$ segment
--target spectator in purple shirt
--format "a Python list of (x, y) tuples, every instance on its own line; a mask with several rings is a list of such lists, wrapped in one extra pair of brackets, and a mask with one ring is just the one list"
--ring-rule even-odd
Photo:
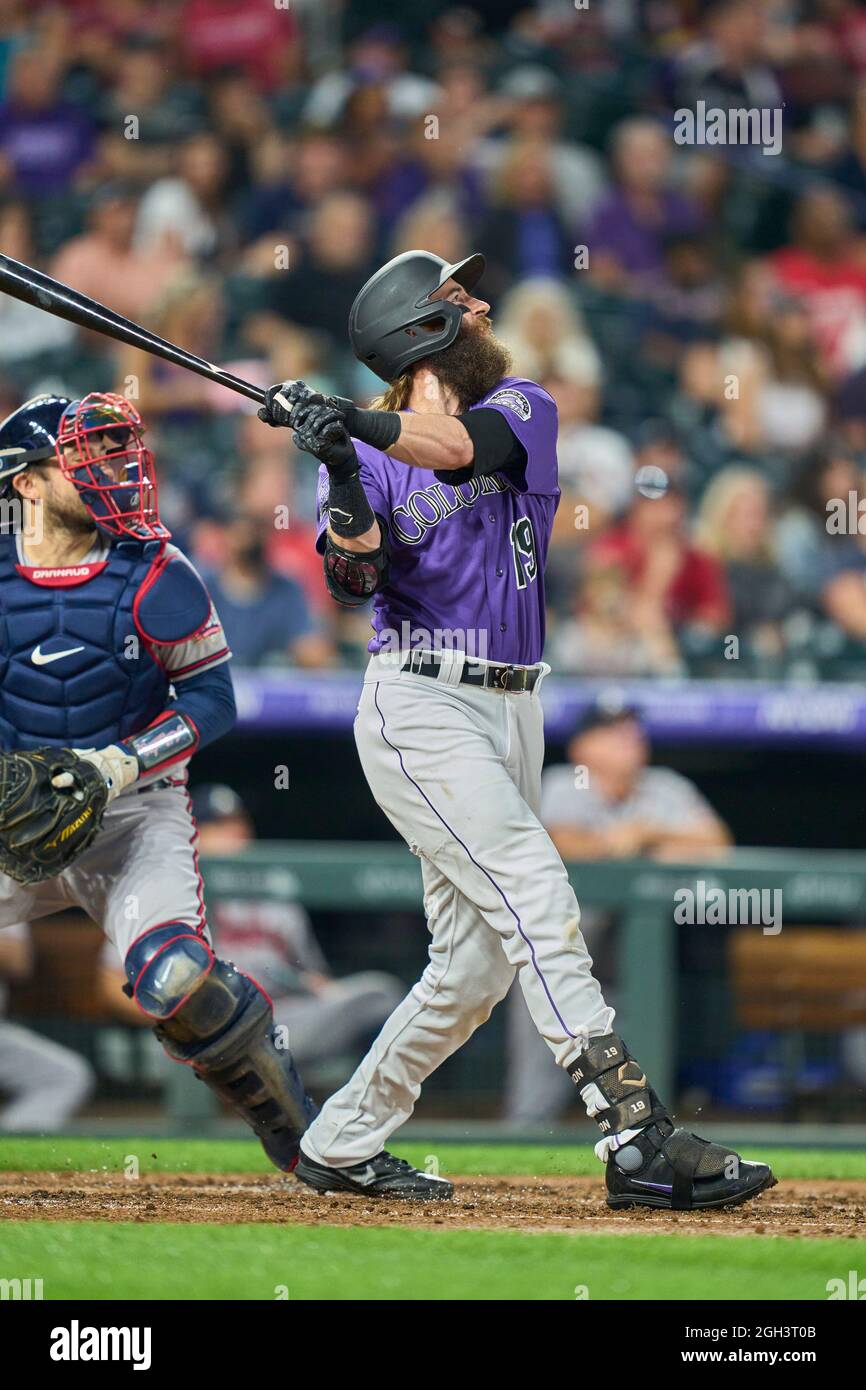
[(589, 251), (589, 270), (597, 283), (613, 291), (626, 292), (639, 289), (641, 283), (661, 273), (667, 240), (676, 232), (679, 236), (700, 230), (700, 213), (692, 201), (669, 188), (671, 159), (669, 138), (661, 126), (652, 118), (636, 117), (622, 122), (614, 133), (612, 159), (616, 176), (616, 187), (601, 200), (588, 225), (586, 240)]
[(93, 127), (84, 112), (62, 100), (60, 93), (60, 72), (50, 58), (34, 49), (24, 49), (16, 57), (11, 71), (7, 97), (0, 107), (0, 147), (6, 181), (15, 191), (32, 197), (41, 197), (65, 190), (93, 154)]

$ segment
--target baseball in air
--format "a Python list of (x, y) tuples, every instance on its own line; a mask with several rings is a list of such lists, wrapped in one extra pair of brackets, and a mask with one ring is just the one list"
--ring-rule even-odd
[(669, 487), (669, 478), (663, 469), (655, 465), (647, 465), (638, 469), (635, 475), (635, 486), (637, 490), (643, 497), (654, 500), (663, 497)]

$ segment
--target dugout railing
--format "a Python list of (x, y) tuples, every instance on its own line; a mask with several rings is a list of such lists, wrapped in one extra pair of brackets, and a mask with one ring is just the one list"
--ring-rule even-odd
[[(699, 920), (721, 891), (731, 909), (742, 914), (772, 900), (781, 905), (781, 931), (771, 921), (740, 922), (778, 948), (780, 969), (785, 955), (785, 929), (806, 922), (866, 922), (866, 855), (836, 852), (740, 849), (717, 861), (672, 865), (643, 860), (571, 863), (568, 871), (581, 904), (616, 912), (619, 922), (619, 997), (621, 1013), (628, 1018), (629, 1043), (663, 1095), (675, 1095), (677, 994), (677, 913), (695, 911), (694, 931), (713, 932), (713, 923)], [(206, 858), (202, 865), (208, 903), (236, 897), (300, 903), (312, 911), (422, 911), (421, 865), (401, 844), (317, 842), (259, 843), (238, 856)], [(194, 1084), (186, 1068), (173, 1068), (168, 1097), (171, 1121), (181, 1128), (200, 1121), (211, 1109), (209, 1091)], [(760, 894), (781, 894), (780, 899), (761, 899)]]

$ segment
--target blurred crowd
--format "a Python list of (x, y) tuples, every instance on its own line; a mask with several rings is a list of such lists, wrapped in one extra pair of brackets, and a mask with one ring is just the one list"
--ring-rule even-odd
[[(866, 8), (852, 0), (611, 0), (582, 7), (569, 0), (404, 8), (388, 0), (89, 0), (0, 2), (0, 251), (37, 267), (259, 385), (292, 376), (364, 401), (381, 386), (348, 352), (346, 314), (359, 285), (389, 255), (419, 245), (452, 260), (477, 247), (489, 257), (483, 290), (518, 373), (543, 382), (559, 402), (562, 499), (549, 563), (549, 659), (557, 670), (603, 675), (857, 677), (866, 670), (866, 533), (866, 349)], [(362, 660), (370, 628), (364, 612), (340, 612), (326, 597), (314, 548), (315, 462), (255, 419), (253, 404), (205, 380), (0, 295), (0, 413), (40, 390), (120, 389), (139, 404), (160, 466), (163, 517), (209, 579), (239, 663), (324, 667)], [(715, 108), (783, 112), (783, 148), (677, 143), (675, 112), (701, 101)]]

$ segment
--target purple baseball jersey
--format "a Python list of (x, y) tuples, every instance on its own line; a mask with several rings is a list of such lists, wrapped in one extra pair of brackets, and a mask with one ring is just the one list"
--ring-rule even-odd
[[(439, 482), (433, 471), (408, 465), (356, 440), (361, 476), (372, 509), (387, 526), (391, 553), (388, 583), (374, 598), (372, 652), (458, 649), (480, 659), (529, 665), (541, 659), (545, 635), (544, 569), (553, 521), (560, 495), (557, 480), (557, 409), (552, 397), (534, 381), (507, 377), (474, 406), (499, 410), (527, 452), (521, 476), (506, 471), (460, 483)], [(323, 465), (318, 479), (319, 546), (322, 551), (327, 523), (328, 475)]]

